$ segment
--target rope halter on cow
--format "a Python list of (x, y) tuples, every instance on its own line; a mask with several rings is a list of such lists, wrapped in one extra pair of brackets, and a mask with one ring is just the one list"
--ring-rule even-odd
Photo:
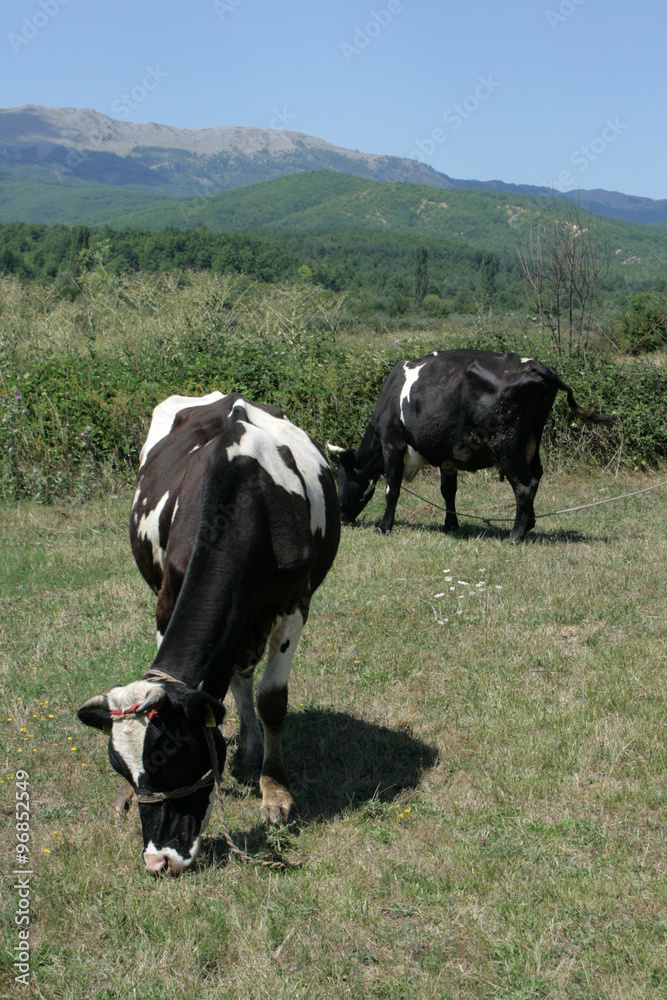
[[(279, 870), (300, 867), (300, 863), (279, 860), (271, 861), (254, 857), (238, 847), (232, 838), (224, 816), (222, 804), (222, 782), (212, 729), (217, 727), (211, 707), (207, 706), (206, 720), (203, 731), (210, 757), (211, 767), (204, 775), (191, 785), (164, 792), (152, 791), (134, 792), (137, 804), (154, 804), (188, 796), (203, 788), (215, 786), (220, 804), (220, 817), (225, 840), (231, 852), (241, 859), (254, 864)], [(122, 721), (129, 716), (144, 716), (152, 722), (158, 714), (157, 704), (163, 699), (157, 699), (154, 688), (143, 703), (138, 702), (126, 709), (111, 709), (112, 723)], [(145, 679), (178, 683), (184, 683), (160, 671), (152, 670), (145, 675)]]
[[(135, 791), (136, 801), (140, 804), (153, 804), (179, 798), (184, 798), (206, 787), (211, 788), (215, 782), (219, 789), (219, 775), (217, 755), (212, 737), (207, 728), (205, 732), (210, 755), (215, 768), (211, 768), (200, 778), (190, 785), (163, 792), (155, 791)], [(144, 715), (151, 721), (158, 715), (157, 709), (152, 709), (146, 712), (144, 706), (137, 702), (125, 710), (119, 709), (111, 709), (112, 722), (122, 721), (128, 716)]]

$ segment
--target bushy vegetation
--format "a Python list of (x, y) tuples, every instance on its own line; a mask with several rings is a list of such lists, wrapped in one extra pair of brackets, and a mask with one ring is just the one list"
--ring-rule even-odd
[(619, 339), (634, 354), (640, 354), (664, 348), (667, 343), (667, 302), (664, 295), (647, 292), (638, 292), (631, 296), (627, 312), (620, 317)]
[(2, 350), (0, 410), (0, 492), (6, 499), (28, 494), (45, 500), (67, 494), (87, 496), (104, 476), (128, 480), (134, 471), (153, 407), (172, 392), (196, 395), (216, 389), (241, 391), (254, 400), (277, 404), (320, 443), (357, 444), (390, 368), (398, 361), (441, 347), (473, 346), (530, 353), (555, 366), (582, 403), (619, 416), (613, 430), (585, 427), (572, 420), (564, 398), (559, 399), (548, 427), (545, 450), (570, 458), (583, 456), (599, 462), (646, 466), (667, 456), (667, 394), (667, 376), (662, 368), (627, 358), (617, 361), (590, 351), (587, 357), (557, 357), (554, 348), (540, 343), (525, 324), (499, 325), (453, 319), (426, 323), (420, 333), (365, 327), (347, 313), (343, 297), (306, 284), (269, 286), (243, 278), (208, 273), (119, 279), (99, 268), (79, 277), (80, 294), (74, 302), (59, 295), (56, 287), (24, 286), (9, 278), (0, 280), (0, 333)]

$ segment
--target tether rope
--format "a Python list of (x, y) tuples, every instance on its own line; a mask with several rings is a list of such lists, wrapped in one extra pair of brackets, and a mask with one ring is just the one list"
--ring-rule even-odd
[[(596, 506), (617, 501), (645, 493), (667, 485), (666, 480), (652, 486), (614, 497), (572, 507), (535, 515), (536, 519), (549, 517), (577, 511)], [(512, 522), (516, 519), (509, 517), (486, 517), (457, 511), (457, 516), (481, 521), (492, 527), (492, 522)], [(447, 512), (447, 508), (428, 499), (402, 486), (403, 491), (440, 510)]]

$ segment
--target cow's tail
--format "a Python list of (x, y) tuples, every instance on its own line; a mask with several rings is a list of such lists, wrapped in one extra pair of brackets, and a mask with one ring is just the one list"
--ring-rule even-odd
[(554, 370), (550, 369), (551, 380), (558, 389), (566, 392), (569, 407), (578, 418), (586, 422), (603, 424), (608, 426), (614, 424), (614, 418), (580, 406), (575, 399), (571, 387), (561, 380)]

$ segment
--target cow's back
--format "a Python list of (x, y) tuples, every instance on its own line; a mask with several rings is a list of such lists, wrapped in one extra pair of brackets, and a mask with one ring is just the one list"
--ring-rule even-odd
[[(187, 565), (201, 505), (202, 491), (208, 459), (208, 446), (229, 428), (233, 408), (242, 398), (239, 393), (224, 394), (215, 392), (201, 397), (170, 396), (155, 407), (146, 441), (141, 451), (140, 464), (130, 518), (130, 536), (134, 556), (140, 571), (151, 587), (157, 592), (161, 586), (167, 549), (171, 539), (171, 550), (177, 563)], [(282, 417), (281, 410), (265, 407), (266, 412)]]
[[(306, 433), (286, 419), (279, 408), (258, 404), (249, 404), (240, 393), (216, 394), (201, 398), (171, 397), (155, 408), (147, 440), (142, 453), (137, 485), (130, 518), (130, 534), (134, 556), (141, 573), (156, 593), (160, 590), (168, 567), (176, 589), (185, 574), (197, 537), (210, 470), (219, 449), (229, 456), (257, 453), (250, 442), (264, 440), (272, 445), (273, 467), (269, 461), (263, 472), (270, 478), (286, 476), (288, 489), (293, 484), (302, 490), (310, 511), (310, 524), (304, 525), (304, 532), (326, 534), (324, 522), (331, 521), (332, 504), (336, 507), (334, 521), (338, 521), (337, 500), (334, 482), (325, 459)], [(291, 450), (297, 469), (292, 473), (279, 454), (285, 448)], [(325, 470), (324, 482), (318, 482), (318, 470)], [(246, 431), (234, 431), (233, 425), (244, 424)], [(242, 436), (240, 446), (236, 439), (239, 432)]]

